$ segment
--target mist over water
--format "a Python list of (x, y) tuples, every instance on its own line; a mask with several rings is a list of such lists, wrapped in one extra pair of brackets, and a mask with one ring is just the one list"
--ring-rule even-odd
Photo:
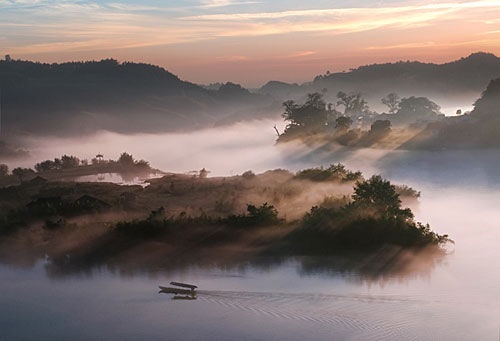
[(102, 131), (90, 136), (70, 138), (43, 137), (33, 137), (24, 139), (23, 144), (29, 151), (29, 158), (5, 161), (11, 169), (18, 166), (31, 167), (41, 161), (58, 157), (65, 154), (77, 156), (78, 158), (90, 160), (98, 154), (103, 154), (105, 159), (117, 160), (122, 152), (131, 153), (136, 160), (142, 159), (149, 161), (152, 167), (167, 172), (176, 172), (181, 173), (198, 170), (205, 168), (210, 171), (209, 176), (227, 176), (240, 174), (248, 170), (258, 173), (271, 169), (282, 168), (294, 171), (308, 167), (323, 165), (327, 166), (331, 163), (342, 162), (352, 169), (358, 169), (370, 174), (380, 172), (376, 162), (387, 155), (388, 151), (372, 149), (364, 150), (336, 150), (334, 154), (331, 150), (311, 152), (311, 148), (298, 142), (276, 145), (277, 134), (272, 126), (276, 125), (279, 131), (283, 132), (286, 123), (275, 120), (257, 120), (249, 122), (188, 132), (157, 134), (132, 134), (128, 135)]
[(418, 188), (427, 183), (437, 183), (441, 186), (482, 187), (490, 188), (499, 184), (500, 163), (496, 150), (467, 151), (414, 151), (353, 148), (325, 146), (307, 146), (300, 142), (294, 142), (277, 145), (274, 124), (282, 133), (285, 123), (274, 120), (257, 120), (249, 122), (188, 132), (157, 134), (139, 134), (127, 135), (103, 131), (90, 136), (73, 138), (29, 138), (24, 140), (24, 145), (29, 151), (29, 158), (3, 161), (12, 169), (19, 166), (32, 167), (38, 162), (66, 154), (89, 160), (102, 153), (105, 159), (117, 160), (122, 152), (131, 153), (136, 160), (143, 159), (150, 162), (151, 166), (166, 172), (184, 173), (205, 168), (210, 172), (208, 176), (228, 176), (240, 174), (248, 170), (258, 173), (273, 169), (282, 168), (294, 171), (308, 167), (325, 166), (339, 162), (344, 163), (349, 169), (362, 171), (365, 176), (380, 174), (392, 180), (409, 184)]
[(238, 174), (250, 169), (258, 172), (280, 167), (285, 164), (283, 155), (275, 145), (276, 134), (273, 127), (277, 122), (270, 120), (263, 120), (189, 132), (158, 134), (141, 134), (125, 135), (103, 131), (87, 137), (71, 138), (32, 138), (25, 140), (25, 144), (30, 153), (30, 159), (10, 162), (10, 166), (21, 165), (25, 167), (31, 167), (37, 162), (67, 154), (90, 160), (98, 154), (103, 154), (105, 159), (117, 159), (122, 152), (131, 153), (135, 159), (143, 159), (149, 161), (152, 167), (169, 172), (185, 172), (205, 168), (210, 171), (209, 176)]
[[(364, 149), (357, 150), (310, 148), (301, 144), (275, 146), (274, 121), (266, 120), (183, 133), (122, 135), (103, 131), (84, 139), (32, 139), (27, 141), (32, 157), (23, 164), (32, 167), (34, 163), (67, 154), (90, 159), (98, 153), (104, 154), (105, 158), (116, 159), (125, 151), (133, 154), (134, 158), (148, 160), (153, 167), (172, 172), (183, 172), (205, 168), (211, 172), (209, 176), (225, 176), (239, 174), (250, 169), (256, 172), (277, 168), (295, 169), (341, 162), (351, 169), (364, 171), (365, 176), (380, 173), (394, 182), (411, 185), (422, 193), (419, 203), (412, 207), (418, 221), (430, 224), (432, 229), (441, 234), (449, 234), (454, 241), (453, 252), (433, 268), (421, 275), (401, 275), (368, 281), (353, 274), (326, 273), (319, 271), (306, 271), (291, 262), (274, 268), (208, 269), (192, 268), (162, 273), (153, 278), (141, 275), (127, 279), (104, 271), (87, 278), (52, 282), (44, 277), (43, 266), (39, 264), (33, 271), (18, 271), (0, 266), (0, 272), (10, 280), (2, 289), (8, 294), (0, 299), (2, 306), (16, 308), (20, 316), (34, 316), (37, 320), (48, 309), (56, 319), (64, 312), (82, 323), (60, 325), (58, 330), (52, 331), (41, 324), (32, 329), (45, 335), (59, 337), (71, 335), (89, 325), (97, 326), (86, 331), (88, 337), (110, 334), (101, 324), (95, 324), (95, 310), (115, 329), (114, 335), (133, 335), (140, 339), (154, 338), (163, 335), (192, 339), (209, 334), (226, 340), (243, 335), (249, 338), (265, 339), (274, 338), (303, 339), (312, 335), (323, 340), (335, 335), (340, 338), (392, 340), (411, 339), (476, 340), (498, 339), (500, 317), (498, 285), (500, 281), (500, 233), (498, 203), (500, 199), (500, 163), (495, 150), (476, 152), (465, 151), (417, 152)], [(197, 283), (203, 289), (198, 300), (192, 304), (181, 304), (156, 295), (156, 285), (175, 280)], [(21, 321), (3, 312), (0, 317), (13, 323), (14, 327), (6, 329), (7, 335), (17, 335)], [(41, 286), (47, 294), (27, 294), (35, 286)], [(71, 307), (74, 301), (81, 302), (87, 314)], [(56, 288), (66, 298), (56, 299), (50, 288)], [(142, 320), (132, 318), (133, 312), (146, 314)], [(32, 311), (31, 299), (35, 301), (40, 309)], [(19, 280), (24, 281), (30, 285), (18, 286)], [(27, 299), (11, 299), (26, 294)], [(197, 321), (197, 329), (188, 326)]]

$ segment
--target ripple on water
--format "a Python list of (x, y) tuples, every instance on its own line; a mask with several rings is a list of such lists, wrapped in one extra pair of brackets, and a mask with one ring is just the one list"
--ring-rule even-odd
[(349, 338), (367, 340), (387, 340), (450, 339), (463, 340), (468, 338), (466, 333), (453, 330), (453, 325), (458, 323), (452, 311), (441, 311), (443, 303), (422, 299), (414, 299), (402, 296), (344, 295), (275, 293), (224, 291), (199, 291), (198, 299), (205, 302), (273, 319), (291, 320), (307, 324), (314, 324), (314, 329), (321, 329), (325, 335), (349, 335)]

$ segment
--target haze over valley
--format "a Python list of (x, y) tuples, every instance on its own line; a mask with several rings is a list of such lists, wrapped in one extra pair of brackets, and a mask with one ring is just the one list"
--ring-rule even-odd
[(0, 1), (0, 41), (4, 57), (0, 60), (0, 277), (0, 323), (4, 339), (261, 340), (496, 340), (499, 330), (500, 237), (498, 203), (500, 199), (500, 26), (498, 1), (480, 0), (453, 1), (300, 1), (184, 0), (166, 3), (147, 0), (133, 0), (121, 3), (105, 0), (63, 1)]

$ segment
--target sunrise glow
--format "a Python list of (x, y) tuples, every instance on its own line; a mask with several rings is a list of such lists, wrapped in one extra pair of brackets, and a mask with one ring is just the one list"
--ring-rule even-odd
[(167, 3), (149, 0), (120, 2), (108, 1), (67, 1), (33, 0), (13, 1), (2, 0), (0, 4), (0, 39), (3, 53), (18, 59), (31, 59), (47, 62), (94, 59), (113, 57), (123, 61), (141, 61), (160, 65), (188, 80), (203, 83), (214, 81), (233, 81), (249, 86), (258, 86), (270, 79), (299, 82), (306, 81), (327, 70), (340, 71), (368, 63), (413, 59), (432, 62), (446, 62), (479, 50), (500, 54), (500, 1), (378, 1), (336, 1), (334, 5), (323, 1), (313, 1), (306, 4), (296, 1), (176, 1)]

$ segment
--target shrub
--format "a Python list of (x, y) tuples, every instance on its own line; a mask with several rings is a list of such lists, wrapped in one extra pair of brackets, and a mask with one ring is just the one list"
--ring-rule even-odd
[(242, 173), (242, 177), (246, 179), (250, 179), (255, 178), (256, 175), (255, 174), (252, 170), (249, 170)]
[(8, 175), (9, 171), (8, 166), (5, 164), (0, 164), (0, 177), (4, 177)]
[(320, 167), (305, 169), (300, 171), (296, 173), (295, 178), (300, 179), (306, 179), (319, 182), (324, 181), (340, 181), (344, 182), (351, 181), (356, 181), (362, 179), (362, 175), (360, 171), (355, 172), (349, 171), (341, 162), (336, 164), (332, 164), (327, 168)]
[(403, 247), (421, 247), (431, 245), (437, 245), (452, 241), (445, 235), (440, 235), (432, 231), (429, 225), (424, 225), (413, 220), (413, 214), (409, 208), (401, 209), (401, 202), (394, 186), (377, 175), (365, 181), (357, 181), (355, 188), (355, 192), (352, 197), (353, 200), (340, 208), (333, 207), (315, 206), (303, 218), (299, 228), (289, 235), (289, 239), (296, 250), (307, 253), (329, 253), (343, 251), (370, 251), (381, 247), (387, 244), (397, 245)]
[(265, 203), (258, 207), (254, 205), (247, 205), (247, 214), (239, 215), (231, 215), (222, 220), (230, 225), (243, 227), (254, 226), (261, 226), (278, 224), (282, 222), (282, 220), (278, 218), (278, 213), (274, 206), (267, 203)]

